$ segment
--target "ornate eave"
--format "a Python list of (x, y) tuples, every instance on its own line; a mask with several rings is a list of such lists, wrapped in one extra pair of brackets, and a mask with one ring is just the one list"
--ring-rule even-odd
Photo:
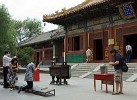
[(111, 1), (109, 0), (86, 0), (80, 4), (76, 6), (66, 10), (66, 8), (64, 8), (60, 11), (62, 12), (56, 11), (54, 12), (56, 13), (50, 14), (46, 15), (48, 14), (43, 15), (43, 21), (46, 22), (51, 22), (51, 24), (53, 20), (55, 20), (59, 19), (63, 17), (65, 17), (72, 14), (84, 9), (88, 8), (89, 7), (104, 3), (104, 2)]
[[(88, 17), (91, 18), (96, 18), (98, 16), (105, 16), (107, 14), (109, 15), (111, 9), (111, 13), (115, 13), (118, 12), (118, 8), (115, 6), (119, 4), (117, 3), (125, 2), (125, 0), (124, 0), (87, 0), (82, 3), (76, 6), (66, 10), (64, 7), (61, 12), (57, 11), (53, 14), (45, 15), (43, 15), (43, 21), (46, 22), (52, 23), (55, 24), (64, 25), (62, 26), (66, 25), (79, 22), (80, 21)], [(108, 8), (106, 7), (110, 6), (110, 8)], [(127, 1), (129, 0), (126, 0)]]

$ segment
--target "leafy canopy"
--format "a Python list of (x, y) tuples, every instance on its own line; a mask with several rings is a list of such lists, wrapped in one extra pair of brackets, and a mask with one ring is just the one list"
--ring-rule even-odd
[(16, 52), (16, 44), (17, 46), (16, 37), (16, 33), (13, 22), (9, 13), (7, 9), (4, 5), (0, 5), (0, 58), (2, 58), (3, 54), (3, 53), (5, 50), (9, 50), (12, 54), (15, 54)]

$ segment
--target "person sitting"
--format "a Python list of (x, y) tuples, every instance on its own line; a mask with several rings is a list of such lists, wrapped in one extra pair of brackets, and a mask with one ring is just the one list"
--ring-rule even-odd
[(11, 92), (15, 87), (15, 83), (16, 83), (18, 79), (17, 75), (18, 69), (18, 63), (17, 58), (13, 58), (11, 61), (10, 65), (9, 66), (9, 73), (7, 75), (7, 82), (9, 83), (11, 90), (10, 88)]

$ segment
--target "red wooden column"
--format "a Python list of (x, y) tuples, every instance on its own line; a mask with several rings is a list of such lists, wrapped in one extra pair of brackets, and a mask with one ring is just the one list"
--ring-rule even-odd
[(104, 49), (103, 47), (104, 54), (102, 55), (104, 55), (103, 60), (104, 58), (104, 62), (108, 62), (109, 60), (109, 48), (108, 44), (109, 36), (109, 31), (110, 30), (106, 29), (101, 30), (103, 31), (103, 45)]
[(45, 50), (43, 45), (42, 52), (42, 62), (44, 62), (45, 58)]

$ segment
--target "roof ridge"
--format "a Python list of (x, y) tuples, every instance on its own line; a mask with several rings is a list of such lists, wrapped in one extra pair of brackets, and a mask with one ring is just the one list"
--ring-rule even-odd
[(61, 12), (57, 11), (54, 12), (56, 13), (48, 14), (43, 15), (43, 20), (49, 20), (53, 18), (61, 17), (61, 16), (69, 14), (77, 11), (82, 9), (96, 4), (105, 2), (106, 1), (110, 1), (108, 0), (86, 0), (76, 6), (70, 8), (66, 10), (66, 8), (63, 8)]

